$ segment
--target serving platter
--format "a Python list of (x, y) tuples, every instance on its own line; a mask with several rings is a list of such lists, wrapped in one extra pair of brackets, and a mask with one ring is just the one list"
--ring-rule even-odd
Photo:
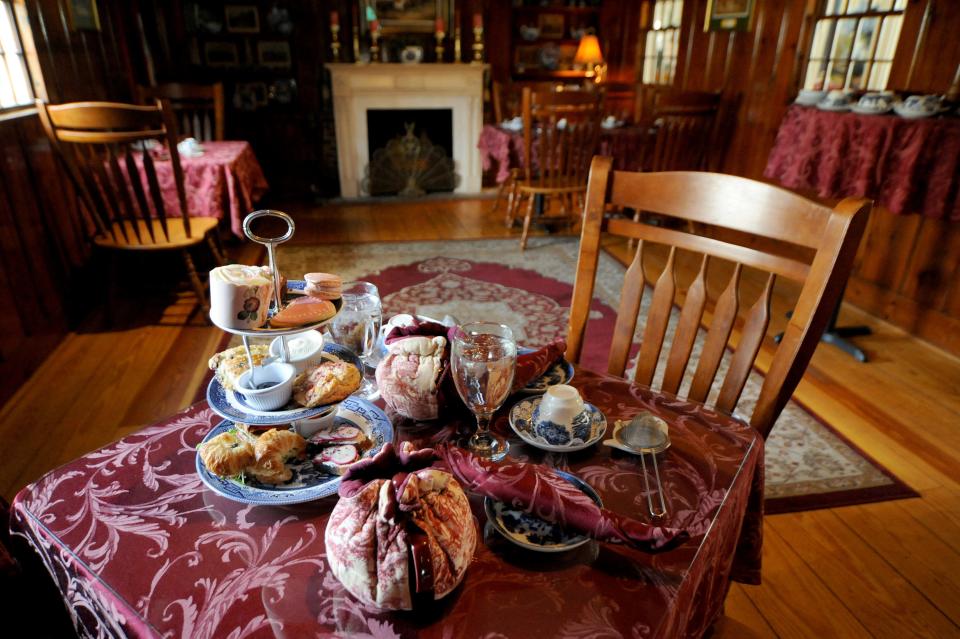
[[(246, 504), (265, 505), (289, 505), (309, 502), (336, 494), (341, 477), (328, 474), (314, 466), (309, 458), (290, 466), (294, 473), (293, 479), (286, 484), (275, 486), (261, 483), (251, 478), (241, 482), (233, 478), (218, 477), (207, 470), (198, 452), (196, 459), (196, 470), (204, 484), (212, 491), (225, 498)], [(340, 404), (334, 419), (334, 426), (354, 426), (366, 433), (374, 445), (364, 453), (363, 458), (373, 457), (384, 444), (393, 440), (394, 433), (391, 422), (382, 410), (365, 400), (350, 396)], [(234, 427), (234, 421), (226, 420), (216, 425), (202, 440), (201, 444)]]
[[(572, 550), (589, 542), (590, 538), (584, 535), (566, 533), (560, 525), (545, 521), (526, 512), (499, 501), (486, 497), (484, 501), (484, 507), (486, 515), (496, 531), (512, 543), (523, 548), (536, 552), (554, 553)], [(601, 498), (593, 488), (576, 476), (563, 471), (553, 470), (558, 475), (590, 497), (599, 507), (603, 507)]]
[(586, 416), (590, 421), (590, 436), (586, 441), (561, 445), (551, 444), (534, 432), (532, 419), (533, 413), (541, 401), (542, 397), (524, 398), (512, 406), (509, 415), (509, 423), (514, 432), (526, 443), (537, 448), (552, 452), (574, 452), (586, 449), (602, 439), (607, 429), (606, 419), (601, 411), (591, 404), (585, 403), (585, 410)]
[[(220, 324), (212, 314), (209, 315), (211, 322), (220, 329), (233, 334), (248, 337), (270, 338), (293, 335), (321, 327), (334, 320), (341, 309), (343, 304), (342, 297), (331, 301), (337, 312), (332, 316), (323, 320), (287, 328), (272, 328), (268, 326), (251, 329), (239, 329)], [(288, 280), (286, 287), (287, 298), (303, 296), (306, 284), (304, 280)], [(274, 316), (278, 310), (272, 305), (268, 315), (268, 320)]]
[[(287, 424), (295, 421), (318, 418), (327, 415), (334, 410), (339, 401), (311, 408), (306, 408), (298, 405), (291, 399), (287, 406), (277, 411), (263, 411), (255, 409), (246, 403), (241, 392), (225, 389), (215, 376), (208, 385), (207, 400), (210, 406), (219, 416), (232, 421), (261, 426), (267, 426)], [(350, 363), (362, 371), (362, 362), (352, 351), (338, 344), (328, 342), (323, 345), (323, 358), (329, 360), (338, 360)]]

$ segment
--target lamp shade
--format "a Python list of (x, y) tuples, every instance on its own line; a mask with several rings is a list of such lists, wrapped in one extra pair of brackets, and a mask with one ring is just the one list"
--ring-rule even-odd
[(596, 35), (589, 34), (581, 37), (577, 51), (574, 60), (574, 64), (590, 66), (604, 63), (598, 39)]

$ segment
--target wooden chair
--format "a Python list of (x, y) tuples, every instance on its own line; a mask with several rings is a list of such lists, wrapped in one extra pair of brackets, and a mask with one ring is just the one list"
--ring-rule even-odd
[[(521, 250), (525, 250), (536, 197), (559, 197), (561, 202), (561, 217), (570, 217), (577, 211), (573, 196), (581, 197), (586, 190), (586, 180), (591, 158), (598, 146), (600, 123), (599, 94), (586, 92), (534, 92), (525, 87), (522, 98), (524, 133), (524, 166), (522, 175), (514, 181), (508, 200), (507, 222), (510, 227), (523, 198), (528, 198), (521, 237)], [(533, 159), (535, 150), (538, 166), (535, 171)]]
[[(75, 189), (81, 205), (81, 223), (96, 246), (113, 251), (134, 251), (179, 250), (184, 260), (190, 281), (204, 310), (209, 308), (203, 284), (198, 276), (189, 248), (206, 242), (217, 263), (222, 264), (223, 258), (212, 236), (219, 220), (211, 217), (190, 218), (177, 146), (177, 130), (173, 115), (166, 101), (160, 100), (153, 107), (104, 102), (85, 102), (51, 105), (36, 101), (41, 121), (52, 145)], [(144, 142), (160, 140), (169, 155), (181, 216), (171, 217), (165, 207), (152, 152), (143, 152)], [(142, 163), (142, 171), (137, 164), (138, 157)]]
[[(567, 359), (576, 363), (580, 358), (597, 268), (602, 226), (612, 235), (640, 240), (640, 245), (626, 273), (608, 365), (609, 374), (624, 376), (646, 283), (654, 286), (640, 345), (635, 381), (650, 386), (659, 362), (676, 290), (675, 267), (678, 249), (701, 254), (699, 272), (687, 290), (665, 364), (662, 390), (675, 395), (681, 387), (706, 304), (706, 273), (713, 258), (735, 262), (733, 274), (717, 301), (687, 397), (700, 403), (707, 400), (738, 312), (740, 276), (744, 265), (768, 273), (763, 291), (747, 313), (739, 340), (714, 406), (725, 413), (733, 413), (766, 333), (773, 285), (777, 275), (803, 283), (799, 298), (768, 371), (750, 422), (765, 438), (796, 387), (841, 296), (872, 206), (866, 199), (845, 199), (832, 210), (783, 189), (740, 177), (702, 172), (632, 173), (611, 171), (611, 158), (597, 157), (592, 162), (568, 332)], [(658, 212), (700, 223), (801, 246), (814, 252), (810, 264), (778, 254), (692, 233), (619, 219), (603, 220), (603, 210), (608, 203)], [(642, 261), (648, 242), (670, 246), (665, 267), (655, 282), (645, 278)]]
[(222, 83), (207, 85), (200, 84), (166, 83), (151, 87), (137, 86), (138, 101), (142, 104), (154, 104), (157, 99), (167, 99), (177, 117), (178, 130), (182, 135), (202, 141), (218, 141), (224, 139), (224, 91)]

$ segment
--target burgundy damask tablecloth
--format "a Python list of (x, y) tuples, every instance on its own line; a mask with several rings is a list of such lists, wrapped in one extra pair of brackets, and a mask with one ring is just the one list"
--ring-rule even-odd
[[(265, 176), (249, 143), (244, 141), (203, 142), (204, 154), (197, 157), (180, 156), (188, 207), (192, 216), (203, 217), (229, 218), (232, 232), (239, 237), (243, 237), (242, 220), (253, 208), (256, 201), (266, 193), (268, 186)], [(164, 206), (168, 215), (177, 216), (181, 214), (171, 162), (160, 158), (155, 163), (157, 177), (164, 200)], [(137, 158), (138, 167), (143, 171), (141, 159)]]
[[(248, 506), (225, 500), (205, 488), (195, 472), (196, 444), (219, 418), (203, 403), (62, 467), (21, 491), (14, 502), (11, 527), (37, 550), (53, 576), (82, 633), (89, 636), (250, 637), (556, 637), (563, 636), (698, 637), (721, 613), (730, 578), (758, 583), (762, 524), (763, 442), (750, 427), (696, 404), (657, 394), (619, 379), (579, 370), (573, 383), (612, 420), (630, 417), (643, 408), (661, 415), (671, 424), (672, 445), (659, 461), (670, 513), (664, 524), (688, 529), (693, 538), (673, 551), (653, 556), (624, 547), (593, 542), (567, 553), (536, 555), (513, 546), (486, 525), (480, 500), (470, 501), (484, 536), (464, 581), (449, 597), (418, 613), (383, 613), (357, 602), (345, 591), (326, 565), (323, 534), (334, 498), (295, 507)], [(637, 459), (602, 446), (571, 454), (544, 453), (516, 442), (512, 455), (573, 471), (597, 490), (608, 508), (646, 519), (646, 500)], [(449, 439), (457, 427), (397, 424), (399, 437), (426, 443)], [(508, 428), (502, 416), (493, 427)]]
[[(510, 169), (524, 167), (523, 131), (510, 131), (494, 125), (487, 124), (483, 126), (477, 147), (481, 151), (482, 166), (483, 170), (491, 170), (495, 163), (497, 168), (496, 179), (497, 183), (503, 183), (509, 176)], [(643, 162), (651, 143), (654, 139), (649, 128), (629, 126), (601, 130), (599, 154), (614, 158), (614, 166), (617, 170), (642, 171)], [(534, 164), (536, 164), (536, 145), (534, 145)]]
[(897, 214), (921, 213), (929, 217), (960, 220), (960, 118), (933, 118), (909, 120), (893, 115), (882, 116), (832, 112), (794, 105), (789, 108), (780, 126), (774, 146), (770, 153), (764, 175), (790, 188), (814, 191), (823, 198), (870, 197), (878, 204)]

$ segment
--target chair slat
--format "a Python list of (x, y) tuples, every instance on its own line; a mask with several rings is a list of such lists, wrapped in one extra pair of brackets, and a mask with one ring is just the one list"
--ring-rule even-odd
[(635, 376), (635, 382), (648, 386), (651, 384), (659, 359), (674, 300), (676, 284), (674, 270), (674, 263), (676, 251), (675, 246), (671, 248), (666, 264), (654, 288), (650, 306), (647, 314)]
[(741, 338), (724, 380), (716, 405), (719, 410), (732, 413), (739, 399), (762, 343), (770, 320), (770, 306), (775, 275), (770, 273), (764, 289), (749, 312), (741, 334)]
[(686, 296), (668, 357), (661, 389), (669, 393), (676, 394), (680, 388), (700, 326), (706, 300), (706, 275), (709, 259), (709, 255), (704, 255), (701, 261), (701, 265), (698, 274), (687, 290)]
[[(154, 206), (154, 211), (159, 221), (164, 234), (165, 238), (169, 240), (170, 234), (167, 223), (167, 217), (162, 195), (151, 154), (147, 152), (143, 154), (143, 160), (144, 170), (146, 174), (152, 202)], [(175, 149), (171, 151), (176, 153)]]
[(706, 401), (722, 358), (739, 309), (739, 287), (742, 265), (737, 262), (727, 287), (718, 299), (697, 368), (690, 388), (689, 398), (701, 402)]
[(623, 377), (632, 344), (646, 282), (642, 262), (644, 243), (640, 242), (633, 260), (625, 275), (613, 338), (608, 359), (608, 373)]
[(110, 223), (118, 222), (125, 243), (131, 243), (131, 238), (126, 226), (123, 222), (123, 217), (119, 210), (117, 199), (113, 191), (113, 185), (104, 167), (105, 159), (94, 145), (88, 145), (85, 159), (87, 170), (95, 189), (99, 194), (103, 206), (108, 215), (108, 219)]
[[(151, 222), (151, 211), (146, 199), (145, 193), (142, 182), (142, 176), (131, 153), (127, 152), (125, 156), (126, 167), (130, 182), (139, 208), (141, 217), (149, 233), (152, 242), (156, 244), (156, 238), (153, 225)], [(141, 152), (147, 153), (146, 149), (141, 145)]]
[(130, 193), (127, 187), (127, 180), (120, 168), (117, 156), (118, 152), (116, 145), (106, 145), (106, 152), (108, 165), (112, 174), (113, 183), (112, 187), (114, 192), (118, 194), (118, 201), (120, 208), (123, 212), (125, 218), (130, 224), (136, 236), (138, 243), (142, 244), (143, 240), (137, 220), (136, 213)]

